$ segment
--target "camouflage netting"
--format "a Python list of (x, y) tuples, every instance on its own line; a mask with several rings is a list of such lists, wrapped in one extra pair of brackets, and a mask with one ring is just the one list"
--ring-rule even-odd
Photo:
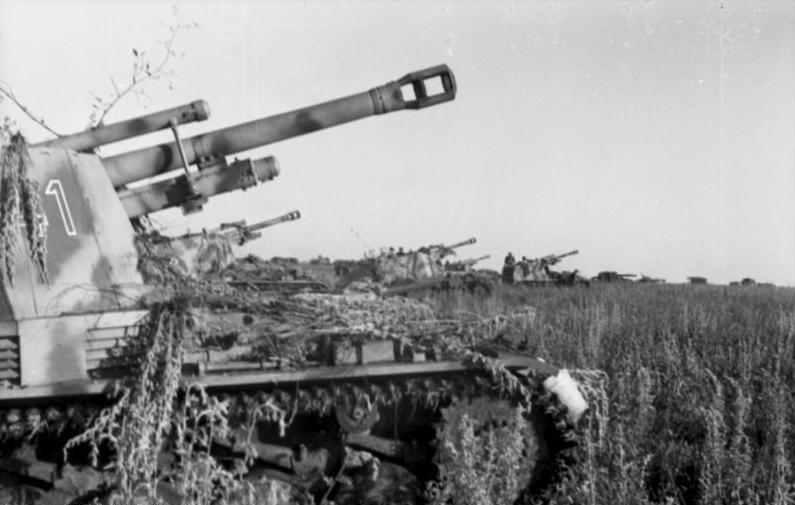
[(16, 247), (20, 244), (21, 229), (25, 229), (25, 242), (30, 260), (37, 268), (43, 281), (49, 283), (46, 261), (46, 221), (39, 192), (38, 184), (28, 175), (33, 165), (25, 138), (19, 133), (10, 136), (7, 144), (3, 146), (0, 162), (0, 280), (13, 285), (13, 276)]
[(254, 255), (250, 255), (243, 258), (235, 258), (232, 251), (232, 244), (229, 237), (220, 234), (208, 233), (193, 234), (175, 238), (167, 237), (154, 231), (137, 235), (136, 240), (136, 248), (139, 254), (139, 270), (148, 284), (183, 283), (187, 280), (198, 281), (224, 280), (229, 282), (311, 280), (295, 264), (285, 260), (264, 260)]
[(227, 266), (221, 273), (226, 279), (244, 281), (252, 279), (280, 281), (285, 280), (292, 280), (306, 278), (299, 271), (295, 264), (282, 260), (280, 261), (276, 260), (266, 261), (254, 255), (249, 255), (244, 258), (238, 259)]
[[(211, 237), (201, 236), (199, 251), (189, 260), (174, 257), (174, 244), (150, 233), (139, 240), (142, 271), (155, 288), (142, 303), (151, 310), (148, 318), (140, 324), (137, 340), (122, 359), (134, 363), (131, 374), (120, 383), (120, 401), (97, 418), (93, 426), (75, 441), (111, 444), (117, 453), (119, 501), (141, 495), (154, 499), (157, 481), (165, 477), (193, 503), (209, 503), (235, 495), (237, 503), (257, 502), (253, 487), (240, 479), (257, 452), (252, 446), (246, 449), (243, 468), (225, 468), (210, 456), (209, 446), (241, 429), (252, 434), (254, 425), (265, 420), (284, 430), (297, 414), (314, 413), (328, 415), (341, 401), (348, 405), (393, 405), (405, 398), (433, 407), (459, 393), (460, 384), (413, 379), (394, 384), (360, 386), (344, 385), (219, 397), (208, 396), (200, 386), (180, 387), (181, 371), (196, 356), (211, 357), (213, 364), (256, 362), (272, 370), (300, 369), (312, 364), (324, 364), (320, 353), (330, 342), (344, 347), (377, 340), (399, 341), (404, 347), (423, 352), (432, 347), (442, 358), (458, 360), (473, 368), (487, 371), (486, 377), (466, 386), (469, 394), (508, 398), (519, 405), (537, 404), (543, 392), (508, 372), (500, 363), (479, 352), (518, 338), (534, 323), (535, 311), (530, 308), (491, 318), (463, 314), (457, 319), (439, 319), (430, 305), (412, 299), (396, 298), (383, 299), (371, 294), (317, 294), (273, 295), (237, 289), (217, 274), (230, 266), (225, 248)], [(182, 455), (167, 473), (158, 464), (158, 453), (171, 451)], [(300, 488), (293, 488), (289, 499), (299, 500)], [(249, 258), (248, 265), (260, 265)]]
[(383, 253), (376, 258), (376, 280), (385, 284), (390, 284), (397, 281), (426, 279), (444, 274), (444, 269), (441, 262), (442, 258), (449, 255), (455, 255), (454, 251), (438, 247), (425, 251), (414, 251), (401, 255), (397, 255), (391, 252)]
[(461, 358), (466, 350), (495, 343), (495, 339), (502, 341), (518, 340), (535, 319), (535, 311), (529, 307), (510, 314), (487, 318), (464, 314), (457, 319), (438, 319), (428, 303), (406, 298), (381, 298), (371, 293), (342, 295), (311, 293), (288, 295), (253, 294), (236, 290), (227, 285), (221, 286), (206, 284), (200, 292), (190, 295), (176, 291), (169, 293), (157, 292), (158, 297), (169, 297), (180, 302), (185, 309), (195, 330), (190, 340), (186, 341), (186, 349), (217, 349), (216, 359), (278, 362), (281, 368), (303, 368), (321, 346), (333, 341), (345, 346), (380, 340), (398, 340), (402, 346), (419, 352), (432, 348), (453, 359)]
[(136, 236), (136, 248), (140, 258), (138, 268), (147, 284), (183, 283), (188, 280), (219, 273), (235, 261), (229, 240), (222, 236), (209, 233), (179, 238), (171, 238), (163, 236), (156, 231)]
[(432, 346), (454, 357), (473, 346), (512, 333), (520, 334), (532, 324), (535, 314), (531, 308), (516, 310), (512, 314), (486, 320), (474, 315), (464, 315), (455, 319), (438, 319), (430, 305), (408, 298), (381, 298), (371, 293), (326, 294), (307, 293), (288, 296), (271, 293), (253, 292), (241, 286), (229, 284), (229, 279), (282, 279), (289, 274), (290, 262), (264, 261), (252, 255), (236, 261), (227, 251), (223, 238), (207, 235), (186, 239), (169, 240), (156, 234), (140, 235), (137, 243), (141, 259), (139, 267), (148, 283), (159, 286), (151, 296), (157, 301), (180, 300), (193, 318), (197, 330), (188, 345), (227, 350), (226, 358), (238, 360), (275, 360), (286, 366), (302, 366), (317, 344), (330, 338), (344, 343), (357, 344), (372, 340), (397, 339), (404, 345), (420, 350)]

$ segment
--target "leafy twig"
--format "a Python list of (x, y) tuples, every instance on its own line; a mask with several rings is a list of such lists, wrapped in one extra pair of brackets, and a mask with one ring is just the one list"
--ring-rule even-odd
[(176, 38), (181, 30), (194, 28), (198, 25), (194, 23), (184, 24), (179, 22), (176, 4), (173, 9), (176, 22), (168, 26), (169, 35), (166, 40), (161, 41), (165, 52), (161, 60), (155, 66), (148, 60), (146, 52), (132, 48), (134, 58), (132, 72), (128, 83), (122, 87), (112, 76), (110, 80), (113, 90), (109, 98), (103, 98), (91, 92), (94, 103), (91, 107), (95, 109), (90, 118), (92, 128), (102, 126), (107, 115), (122, 99), (131, 94), (146, 97), (145, 92), (141, 89), (144, 83), (151, 80), (159, 80), (171, 73), (167, 68), (172, 59), (179, 56), (174, 49)]
[(0, 85), (0, 94), (1, 94), (9, 99), (24, 113), (37, 124), (52, 134), (58, 137), (62, 137), (63, 135), (57, 132), (48, 126), (42, 117), (37, 116), (16, 97), (11, 88), (7, 83), (3, 82)]

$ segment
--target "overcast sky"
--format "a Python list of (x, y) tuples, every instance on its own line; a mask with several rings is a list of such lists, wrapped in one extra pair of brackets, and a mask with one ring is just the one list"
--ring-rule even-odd
[[(492, 254), (485, 266), (498, 268), (506, 252), (533, 257), (579, 249), (580, 253), (559, 266), (592, 275), (601, 270), (641, 273), (679, 282), (694, 274), (722, 283), (743, 278), (795, 285), (795, 3), (788, 1), (585, 1), (545, 2), (353, 2), (192, 2), (179, 5), (178, 20), (199, 26), (179, 33), (175, 48), (185, 55), (174, 63), (172, 79), (146, 85), (147, 99), (131, 98), (119, 104), (107, 120), (114, 121), (204, 98), (211, 104), (211, 120), (183, 127), (186, 136), (362, 91), (424, 67), (446, 62), (457, 76), (458, 99), (434, 108), (379, 116), (252, 151), (245, 156), (276, 155), (283, 170), (278, 178), (257, 188), (213, 199), (201, 215), (185, 218), (175, 210), (154, 217), (173, 234), (246, 217), (251, 223), (299, 208), (302, 220), (273, 228), (239, 252), (263, 255), (361, 257), (366, 248), (459, 241), (475, 235), (479, 243), (460, 250), (462, 258)], [(22, 1), (0, 0), (0, 78), (59, 132), (74, 132), (87, 126), (92, 94), (112, 93), (111, 76), (120, 83), (129, 77), (133, 47), (159, 61), (168, 25), (173, 23), (172, 2)], [(2, 113), (13, 117), (32, 142), (49, 138), (5, 101)], [(153, 144), (167, 137), (151, 136), (131, 145)], [(102, 150), (110, 154), (130, 149), (129, 145)]]

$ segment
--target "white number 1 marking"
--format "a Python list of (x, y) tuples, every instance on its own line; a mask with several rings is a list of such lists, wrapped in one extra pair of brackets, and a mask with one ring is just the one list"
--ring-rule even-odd
[(44, 194), (55, 196), (64, 225), (65, 230), (67, 235), (72, 236), (78, 235), (76, 231), (66, 197), (60, 180), (56, 179), (51, 179), (48, 183)]

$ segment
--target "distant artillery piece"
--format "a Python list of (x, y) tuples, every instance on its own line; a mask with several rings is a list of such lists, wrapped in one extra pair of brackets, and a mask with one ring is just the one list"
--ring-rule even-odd
[(548, 255), (540, 258), (530, 259), (525, 258), (513, 265), (506, 263), (503, 268), (503, 278), (505, 282), (524, 285), (573, 285), (578, 283), (588, 285), (589, 281), (578, 275), (577, 270), (560, 272), (552, 271), (549, 267), (558, 263), (566, 257), (578, 254), (579, 250), (574, 250), (558, 255)]
[(422, 293), (465, 289), (470, 292), (492, 293), (493, 285), (491, 276), (479, 273), (471, 268), (475, 263), (489, 257), (488, 255), (476, 258), (456, 262), (452, 270), (441, 262), (444, 258), (455, 254), (455, 249), (476, 243), (475, 237), (450, 245), (432, 245), (404, 254), (382, 256), (377, 264), (376, 273), (382, 285), (387, 288), (382, 294), (386, 296), (405, 295), (413, 293)]
[(632, 282), (632, 278), (637, 277), (636, 274), (620, 274), (614, 271), (601, 271), (596, 276), (592, 277), (592, 281), (597, 282), (615, 283), (624, 282)]
[(740, 281), (734, 281), (729, 283), (730, 286), (753, 286), (770, 288), (771, 287), (775, 287), (775, 284), (771, 283), (757, 283), (754, 279), (750, 278), (745, 278)]
[(422, 247), (415, 251), (411, 251), (404, 254), (389, 253), (377, 258), (377, 272), (380, 279), (384, 284), (391, 284), (397, 281), (409, 281), (439, 277), (445, 274), (442, 260), (447, 257), (456, 254), (455, 250), (463, 246), (475, 244), (477, 240), (473, 237), (450, 245), (436, 244)]
[(374, 258), (365, 259), (354, 264), (340, 263), (335, 265), (341, 276), (334, 289), (339, 292), (357, 281), (368, 279), (385, 288), (384, 297), (431, 289), (438, 290), (465, 288), (473, 291), (481, 287), (485, 290), (490, 290), (490, 286), (475, 272), (471, 270), (471, 266), (489, 256), (459, 262), (464, 270), (451, 271), (441, 262), (444, 258), (455, 254), (456, 248), (476, 243), (475, 237), (450, 245), (436, 244), (422, 247), (414, 251), (405, 252), (390, 250)]
[(686, 278), (689, 280), (690, 284), (697, 285), (703, 285), (707, 284), (707, 279), (703, 277), (693, 276)]
[(563, 259), (567, 257), (579, 254), (579, 250), (574, 250), (558, 255), (548, 255), (540, 258), (540, 262), (541, 261), (548, 265), (554, 265), (558, 263)]
[(262, 237), (261, 230), (274, 225), (300, 218), (300, 212), (292, 211), (281, 216), (249, 225), (243, 220), (230, 223), (224, 223), (213, 229), (190, 233), (174, 237), (166, 237), (156, 233), (150, 234), (146, 246), (142, 241), (137, 244), (140, 253), (146, 253), (150, 259), (141, 263), (141, 268), (145, 275), (158, 276), (157, 267), (158, 261), (154, 261), (149, 257), (168, 257), (175, 271), (180, 271), (187, 275), (208, 275), (219, 272), (233, 265), (236, 261), (231, 246), (235, 244), (243, 246), (246, 242)]

